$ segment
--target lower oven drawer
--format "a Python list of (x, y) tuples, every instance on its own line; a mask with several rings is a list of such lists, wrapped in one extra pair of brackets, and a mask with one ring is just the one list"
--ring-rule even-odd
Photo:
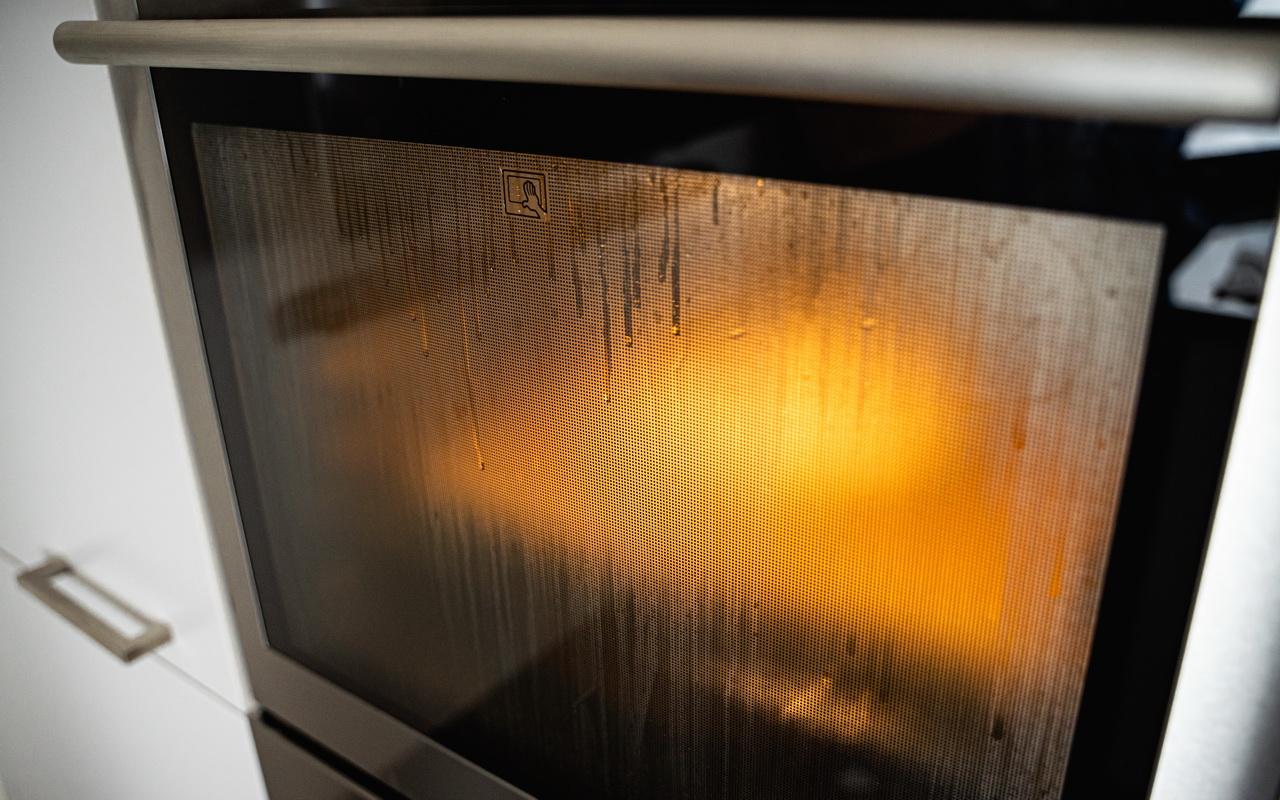
[(331, 764), (324, 762), (322, 754), (304, 749), (306, 746), (260, 716), (252, 720), (253, 737), (258, 753), (265, 782), (271, 800), (389, 800), (385, 794), (374, 794), (362, 787)]

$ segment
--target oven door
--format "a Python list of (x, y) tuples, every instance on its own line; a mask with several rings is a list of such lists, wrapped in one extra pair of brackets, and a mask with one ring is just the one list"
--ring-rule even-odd
[[(367, 783), (391, 797), (1074, 797), (1148, 793), (1221, 470), (1258, 292), (1239, 273), (1268, 260), (1276, 183), (1275, 154), (1188, 159), (1186, 124), (1208, 116), (1275, 117), (1280, 96), (1274, 39), (1234, 33), (1166, 34), (844, 22), (424, 19), (74, 25), (59, 32), (63, 53), (115, 67), (173, 347), (253, 685), (272, 725), (367, 774)], [(1207, 240), (1244, 235), (1229, 258), (1210, 258), (1205, 306), (1174, 300)]]

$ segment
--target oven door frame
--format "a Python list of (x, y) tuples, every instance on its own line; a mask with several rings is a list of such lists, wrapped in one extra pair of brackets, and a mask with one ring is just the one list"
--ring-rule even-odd
[[(249, 682), (256, 702), (330, 752), (402, 794), (475, 798), (479, 800), (517, 800), (531, 796), (439, 745), (416, 730), (272, 649), (266, 639), (209, 373), (148, 67), (109, 67), (109, 71), (123, 133), (168, 348), (208, 522), (220, 562)], [(122, 20), (137, 19), (132, 0), (109, 0), (99, 3), (100, 18)]]
[[(148, 66), (110, 66), (110, 70), (169, 349), (209, 523), (213, 532), (253, 693), (272, 715), (302, 732), (333, 757), (351, 763), (397, 794), (501, 799), (530, 797), (526, 793), (433, 742), (430, 738), (271, 648), (266, 636), (245, 544), (197, 313)], [(1280, 618), (1280, 542), (1274, 520), (1280, 519), (1280, 497), (1267, 493), (1257, 475), (1280, 474), (1280, 421), (1266, 411), (1280, 406), (1280, 284), (1272, 280), (1265, 292), (1223, 485), (1152, 796), (1163, 799), (1234, 797), (1272, 800), (1280, 768), (1266, 757), (1280, 742), (1280, 714), (1265, 715), (1269, 687), (1280, 680), (1280, 631), (1267, 631), (1266, 618)], [(99, 0), (99, 15), (103, 20), (136, 21), (134, 0)], [(1114, 97), (1102, 97), (1094, 110), (1101, 115), (1116, 111)], [(1213, 734), (1216, 729), (1238, 731), (1230, 741)]]

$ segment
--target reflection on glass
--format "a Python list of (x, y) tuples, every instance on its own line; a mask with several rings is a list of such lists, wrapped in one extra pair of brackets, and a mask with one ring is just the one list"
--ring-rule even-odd
[(1060, 792), (1118, 492), (1160, 243), (1158, 228), (1095, 218), (732, 176), (478, 150), (199, 125), (195, 135), (247, 445), (261, 502), (262, 529), (245, 532), (270, 561), (280, 603), (263, 608), (272, 645), (540, 797), (1054, 797)]

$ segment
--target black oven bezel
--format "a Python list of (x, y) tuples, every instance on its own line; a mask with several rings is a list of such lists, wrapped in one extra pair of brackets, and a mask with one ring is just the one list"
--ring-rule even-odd
[[(1212, 224), (1273, 217), (1280, 162), (1275, 154), (1187, 162), (1177, 155), (1183, 129), (1071, 120), (899, 110), (796, 101), (633, 90), (368, 77), (153, 69), (152, 74), (169, 166), (243, 527), (249, 533), (257, 523), (249, 465), (235, 406), (234, 379), (221, 333), (211, 250), (190, 135), (192, 123), (205, 122), (512, 150), (643, 164), (714, 169), (768, 177), (899, 191), (1162, 222), (1166, 241), (1134, 433), (1064, 797), (1145, 796), (1152, 775), (1213, 506), (1250, 333), (1250, 323), (1177, 309), (1168, 301), (1168, 274)], [(867, 157), (840, 151), (830, 132), (876, 130), (926, 142), (889, 154), (877, 151), (874, 135), (857, 146)], [(394, 769), (352, 757), (361, 767), (407, 794), (438, 780), (402, 763)], [(711, 165), (691, 142), (726, 129), (744, 131), (748, 144)], [(277, 681), (262, 678), (268, 662), (250, 657), (250, 678), (262, 703), (289, 723)], [(535, 130), (514, 133), (499, 121), (524, 115), (544, 121)], [(267, 582), (258, 582), (258, 604), (271, 603)], [(377, 727), (384, 712), (368, 705), (369, 725)], [(929, 132), (953, 129), (962, 132), (936, 142)], [(634, 120), (664, 120), (661, 126)]]

